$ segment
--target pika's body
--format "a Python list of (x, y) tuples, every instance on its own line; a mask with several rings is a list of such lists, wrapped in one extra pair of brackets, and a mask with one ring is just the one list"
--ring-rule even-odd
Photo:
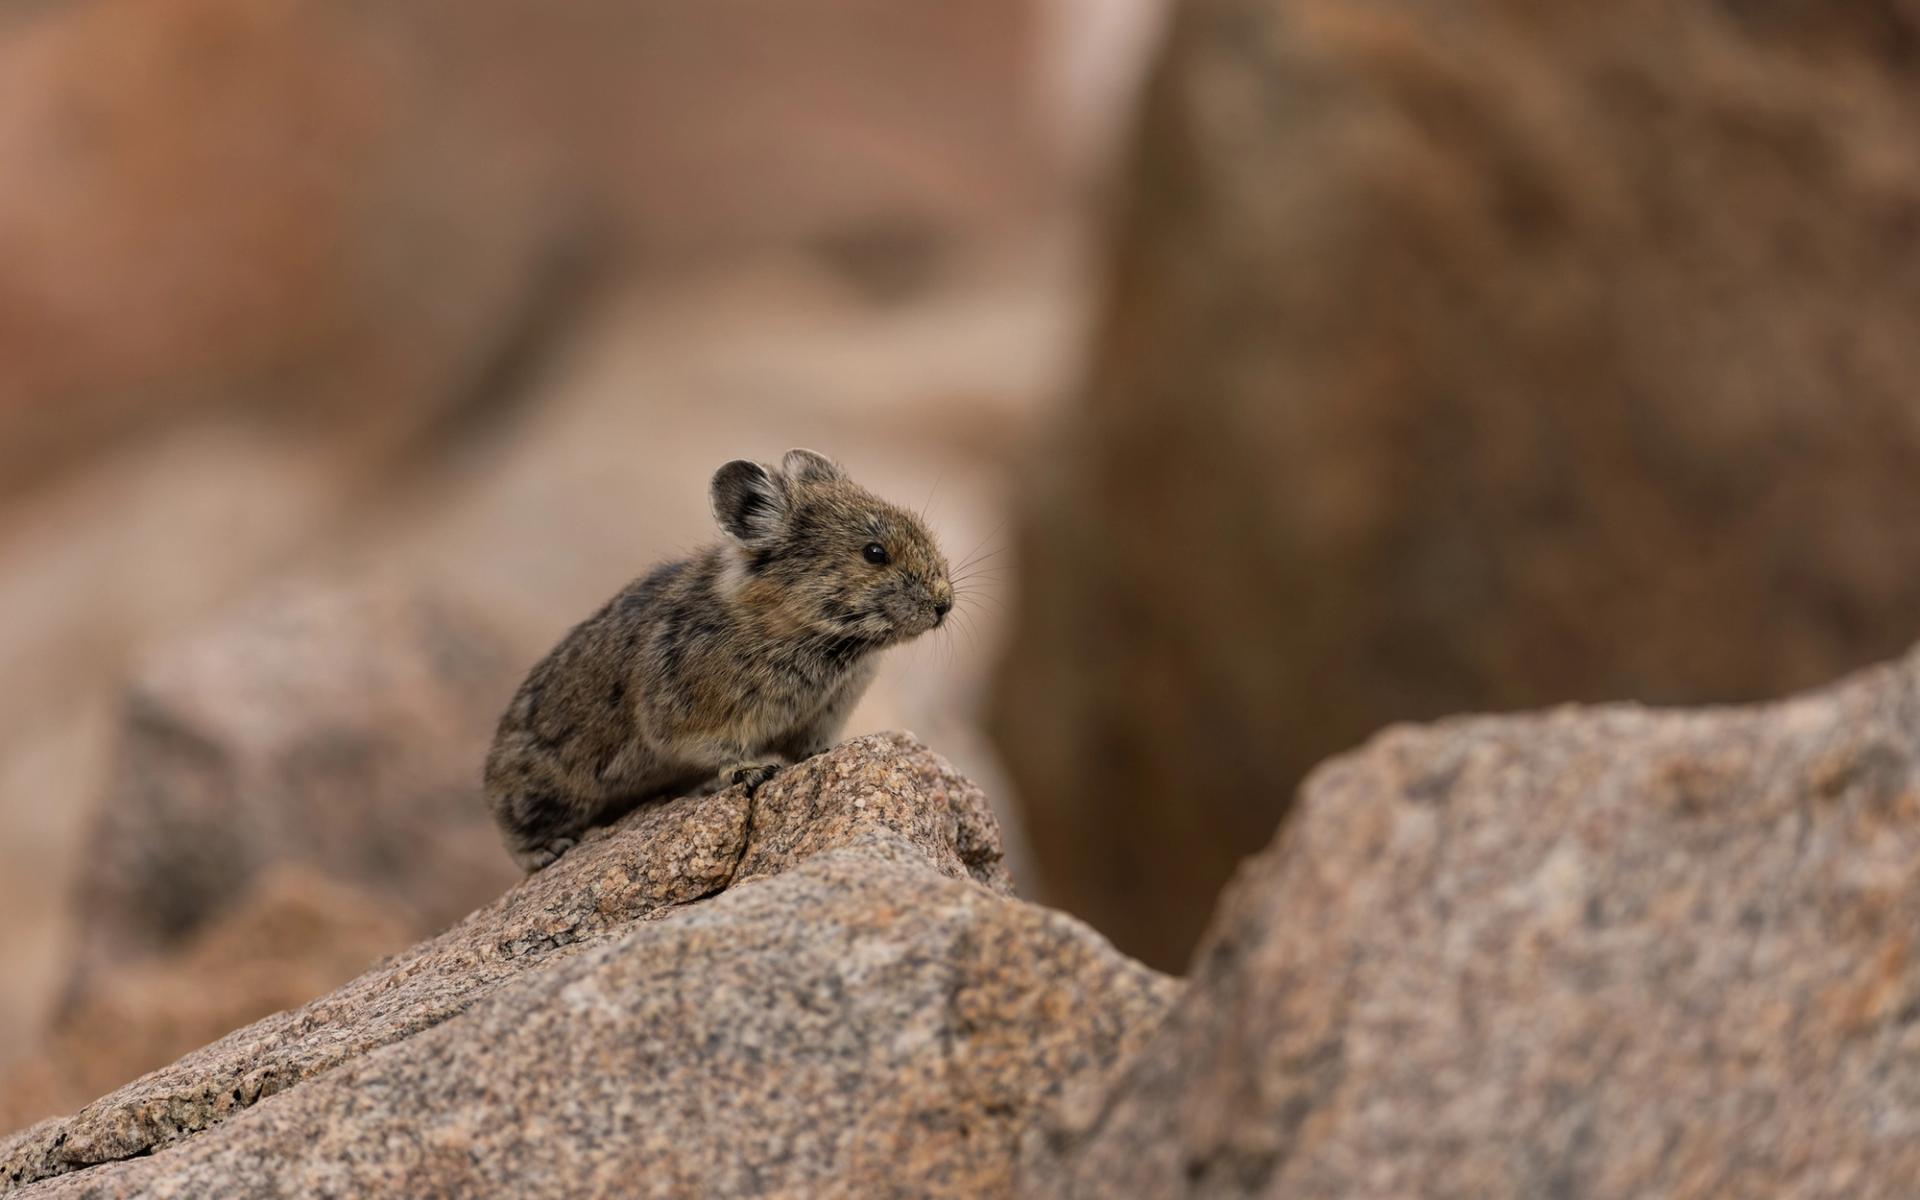
[(587, 830), (649, 799), (682, 793), (712, 781), (757, 786), (782, 766), (830, 748), (874, 674), (876, 652), (940, 625), (954, 600), (947, 563), (921, 520), (857, 487), (834, 462), (810, 451), (793, 450), (776, 469), (739, 459), (721, 467), (712, 480), (712, 509), (726, 540), (684, 559), (659, 565), (570, 632), (529, 674), (501, 719), (485, 768), (486, 796), (514, 860), (531, 872), (551, 863)]

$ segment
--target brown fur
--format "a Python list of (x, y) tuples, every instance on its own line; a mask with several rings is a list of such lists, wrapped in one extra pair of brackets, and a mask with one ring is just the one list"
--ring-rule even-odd
[[(874, 673), (876, 652), (940, 625), (954, 599), (947, 563), (921, 520), (852, 484), (835, 464), (811, 451), (793, 450), (777, 470), (740, 460), (722, 466), (711, 484), (714, 514), (727, 539), (686, 559), (659, 565), (570, 632), (529, 674), (501, 719), (485, 770), (486, 796), (512, 855), (527, 870), (538, 870), (574, 844), (582, 832), (649, 799), (681, 792), (712, 780), (756, 787), (782, 766), (830, 747)], [(890, 561), (875, 565), (864, 551), (877, 542)]]

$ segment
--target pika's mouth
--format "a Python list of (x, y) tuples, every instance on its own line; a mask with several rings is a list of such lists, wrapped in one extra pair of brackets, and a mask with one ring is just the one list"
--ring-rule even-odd
[(876, 649), (892, 647), (912, 640), (927, 631), (927, 625), (922, 621), (909, 618), (891, 618), (887, 620), (885, 630), (870, 637), (870, 647)]
[(836, 616), (831, 624), (835, 638), (863, 639), (871, 649), (891, 646), (916, 638), (942, 625), (954, 606), (950, 599), (941, 600), (898, 595), (871, 607)]

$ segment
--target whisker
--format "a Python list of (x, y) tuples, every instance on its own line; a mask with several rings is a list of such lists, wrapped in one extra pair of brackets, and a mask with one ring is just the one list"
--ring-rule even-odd
[(969, 610), (957, 607), (953, 614), (959, 618), (958, 624), (963, 628), (972, 631), (974, 616)]
[(927, 521), (927, 514), (930, 507), (943, 479), (946, 467), (942, 467), (938, 473), (934, 482), (927, 496), (919, 510), (918, 515), (923, 522)]
[(985, 555), (973, 560), (963, 562), (950, 570), (951, 575), (962, 575), (981, 570), (1006, 570), (1012, 567), (1012, 560), (992, 561), (1001, 552), (997, 551), (992, 555)]
[(971, 553), (962, 560), (962, 566), (969, 565), (978, 561), (985, 561), (1004, 553), (1011, 549), (1011, 545), (991, 545), (991, 541), (1000, 530), (996, 529), (993, 533), (989, 534)]
[(962, 583), (980, 580), (997, 581), (1007, 577), (1012, 573), (1010, 568), (1002, 567), (993, 568), (978, 568), (948, 576), (951, 583)]
[[(986, 537), (982, 538), (962, 561), (960, 569), (964, 569), (975, 561), (982, 548), (989, 544), (1007, 525), (1007, 519), (1002, 519)], [(994, 550), (995, 555), (1001, 550)]]

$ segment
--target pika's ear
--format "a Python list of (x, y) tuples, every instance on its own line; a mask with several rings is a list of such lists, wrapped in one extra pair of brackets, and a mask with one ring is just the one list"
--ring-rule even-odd
[(843, 480), (847, 477), (844, 472), (836, 463), (819, 453), (803, 448), (796, 448), (788, 451), (783, 458), (781, 467), (782, 473), (791, 479), (802, 482), (825, 482)]
[(722, 530), (740, 540), (749, 541), (766, 536), (776, 531), (786, 511), (786, 497), (779, 484), (762, 464), (746, 460), (734, 460), (723, 465), (712, 478), (710, 497), (714, 517)]

